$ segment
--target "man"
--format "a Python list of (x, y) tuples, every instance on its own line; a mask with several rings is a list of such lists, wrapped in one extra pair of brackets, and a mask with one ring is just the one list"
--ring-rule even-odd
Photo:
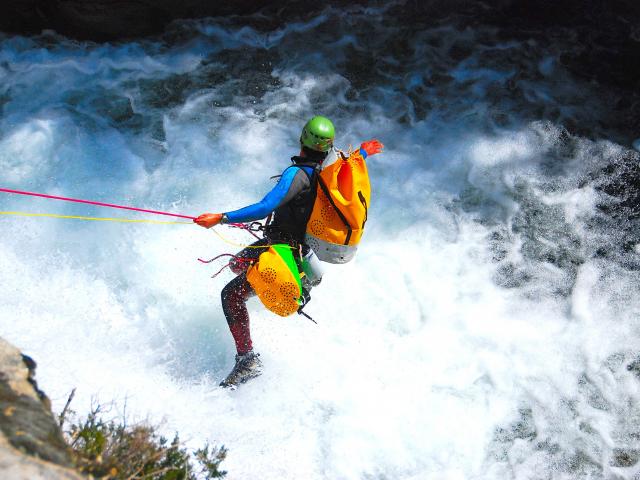
[[(270, 244), (286, 243), (298, 250), (301, 246), (303, 255), (310, 250), (304, 241), (306, 226), (316, 197), (316, 167), (320, 166), (330, 152), (336, 153), (333, 146), (335, 135), (335, 127), (327, 117), (315, 116), (305, 124), (300, 137), (301, 149), (299, 155), (291, 158), (293, 165), (284, 170), (276, 186), (259, 202), (241, 209), (225, 213), (204, 213), (194, 220), (197, 224), (207, 228), (226, 223), (247, 223), (262, 219), (273, 213), (273, 220), (265, 227), (263, 239), (256, 242), (238, 253), (230, 265), (232, 270), (237, 276), (224, 287), (221, 294), (223, 310), (236, 345), (237, 352), (235, 365), (232, 371), (220, 385), (226, 387), (235, 386), (261, 374), (262, 364), (257, 353), (253, 352), (246, 301), (255, 294), (246, 277), (247, 268)], [(363, 156), (380, 152), (382, 147), (376, 140), (362, 145)]]

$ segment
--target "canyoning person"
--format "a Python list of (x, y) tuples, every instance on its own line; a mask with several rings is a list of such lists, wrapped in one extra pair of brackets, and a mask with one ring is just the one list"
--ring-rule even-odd
[[(319, 283), (322, 276), (321, 268), (305, 238), (307, 227), (317, 194), (318, 174), (323, 163), (330, 155), (336, 157), (341, 154), (334, 147), (335, 129), (333, 124), (327, 117), (315, 116), (305, 124), (300, 137), (301, 150), (298, 155), (291, 158), (292, 165), (285, 169), (274, 188), (259, 202), (240, 209), (223, 213), (204, 213), (193, 221), (207, 229), (220, 224), (246, 224), (269, 217), (263, 229), (264, 238), (243, 249), (231, 260), (229, 267), (237, 276), (224, 287), (221, 293), (223, 311), (234, 339), (237, 352), (233, 369), (220, 385), (226, 387), (235, 386), (261, 374), (262, 364), (258, 353), (254, 352), (250, 332), (250, 324), (246, 301), (257, 293), (246, 275), (249, 269), (270, 246), (283, 245), (292, 252), (299, 267), (302, 257), (310, 259), (313, 272), (307, 271), (303, 290), (308, 299), (308, 291)], [(381, 152), (383, 145), (375, 139), (362, 144), (359, 153), (362, 158)], [(287, 314), (271, 309), (283, 316)], [(331, 263), (343, 263), (345, 260)]]

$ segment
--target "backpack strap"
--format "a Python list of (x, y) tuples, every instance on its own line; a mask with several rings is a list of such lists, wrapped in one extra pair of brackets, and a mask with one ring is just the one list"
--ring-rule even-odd
[(368, 219), (368, 206), (365, 198), (362, 192), (363, 191), (358, 191), (358, 196), (365, 209), (365, 216), (363, 220), (362, 227), (360, 227), (364, 230), (365, 225)]
[(303, 310), (310, 301), (311, 299), (310, 292), (309, 294), (308, 290), (303, 287), (302, 288), (302, 293), (301, 297), (302, 303), (296, 312), (300, 315), (302, 315), (314, 323), (317, 324), (317, 322), (309, 315), (305, 312)]
[(337, 206), (333, 200), (326, 184), (318, 174), (317, 176), (317, 181), (323, 192), (343, 223), (347, 229), (347, 234), (345, 240), (344, 245), (348, 245), (353, 231), (353, 229), (344, 215)]

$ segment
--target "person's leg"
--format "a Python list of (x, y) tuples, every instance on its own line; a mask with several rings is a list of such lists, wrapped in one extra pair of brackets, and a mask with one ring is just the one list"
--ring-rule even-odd
[(248, 282), (244, 272), (228, 283), (222, 291), (222, 304), (225, 315), (235, 342), (237, 353), (235, 359), (235, 366), (226, 378), (221, 382), (219, 386), (234, 388), (252, 378), (259, 376), (262, 372), (262, 363), (259, 358), (259, 354), (253, 351), (249, 326), (249, 317), (245, 302), (249, 298), (255, 294)]
[(235, 342), (238, 355), (243, 355), (253, 349), (250, 334), (249, 314), (246, 305), (246, 301), (255, 293), (246, 279), (246, 274), (242, 273), (227, 284), (221, 292), (221, 296), (223, 311)]
[(238, 276), (227, 284), (222, 290), (221, 295), (223, 310), (235, 343), (237, 352), (235, 365), (229, 375), (219, 384), (224, 387), (234, 387), (260, 375), (262, 371), (262, 363), (259, 358), (259, 354), (253, 352), (250, 330), (249, 316), (245, 301), (256, 294), (246, 278), (246, 272), (253, 261), (257, 260), (261, 253), (265, 251), (265, 248), (251, 248), (268, 245), (268, 240), (259, 240), (237, 254), (235, 259), (230, 262), (230, 268)]
[(252, 262), (257, 260), (261, 253), (267, 250), (269, 243), (267, 239), (261, 239), (246, 247), (234, 256), (236, 257), (229, 262), (230, 271), (237, 275), (246, 272)]

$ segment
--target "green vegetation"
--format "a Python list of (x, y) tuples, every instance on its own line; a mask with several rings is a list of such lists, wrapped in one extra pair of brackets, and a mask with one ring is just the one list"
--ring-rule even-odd
[(60, 416), (60, 422), (64, 433), (72, 450), (76, 466), (81, 473), (103, 480), (194, 480), (223, 478), (227, 472), (220, 469), (221, 462), (225, 459), (227, 451), (223, 446), (219, 448), (211, 448), (207, 445), (191, 453), (181, 445), (177, 433), (171, 443), (164, 437), (158, 435), (154, 426), (144, 423), (127, 425), (126, 421), (103, 420), (103, 412), (100, 406), (95, 406), (87, 417), (78, 421), (70, 421), (66, 419), (67, 408)]

